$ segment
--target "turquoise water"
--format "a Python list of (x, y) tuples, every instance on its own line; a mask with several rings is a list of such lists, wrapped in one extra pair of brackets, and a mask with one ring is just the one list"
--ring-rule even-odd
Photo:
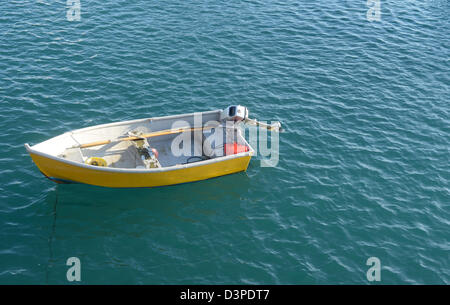
[[(339, 284), (368, 284), (366, 259), (373, 256), (381, 260), (381, 284), (450, 284), (450, 118), (449, 113), (450, 3), (446, 1), (381, 1), (381, 21), (368, 22), (366, 1), (273, 1), (265, 0), (233, 1), (81, 1), (81, 21), (68, 21), (66, 1), (3, 1), (0, 5), (0, 259), (0, 284), (66, 284), (67, 258), (75, 256), (81, 260), (81, 284)], [(72, 129), (110, 122), (223, 108), (237, 103), (248, 106), (253, 118), (282, 121), (286, 131), (280, 135), (280, 159), (277, 167), (261, 168), (259, 157), (253, 159), (247, 172), (195, 183), (152, 189), (111, 189), (80, 185), (57, 185), (41, 176), (24, 149), (23, 143), (34, 144)]]

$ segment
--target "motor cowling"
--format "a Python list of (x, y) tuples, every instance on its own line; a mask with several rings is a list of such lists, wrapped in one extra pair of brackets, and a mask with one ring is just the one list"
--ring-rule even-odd
[(232, 105), (223, 110), (221, 114), (221, 121), (232, 121), (236, 122), (245, 120), (248, 116), (248, 110), (246, 107), (239, 105)]

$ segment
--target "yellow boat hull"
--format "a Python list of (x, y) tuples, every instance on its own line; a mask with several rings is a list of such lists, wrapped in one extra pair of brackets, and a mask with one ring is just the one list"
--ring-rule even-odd
[(184, 167), (184, 168), (169, 169), (162, 171), (146, 172), (132, 171), (128, 172), (124, 171), (114, 171), (76, 165), (30, 152), (31, 158), (45, 176), (56, 182), (74, 182), (106, 187), (126, 188), (131, 187), (153, 187), (171, 185), (197, 181), (239, 172), (246, 170), (251, 159), (251, 155), (246, 155), (216, 162), (202, 164), (197, 166)]

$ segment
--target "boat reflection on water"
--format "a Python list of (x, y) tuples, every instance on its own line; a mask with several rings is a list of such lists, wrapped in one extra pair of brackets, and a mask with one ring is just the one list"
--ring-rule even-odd
[[(149, 244), (157, 244), (160, 248), (156, 249), (152, 245), (150, 252), (164, 251), (173, 238), (187, 240), (196, 236), (206, 228), (221, 227), (217, 222), (228, 221), (233, 224), (246, 217), (241, 205), (251, 187), (251, 180), (245, 171), (217, 178), (172, 186), (149, 188), (106, 188), (79, 184), (57, 185), (47, 196), (48, 209), (52, 216), (51, 228), (48, 239), (49, 256), (46, 268), (46, 283), (66, 283), (64, 275), (67, 270), (66, 261), (68, 257), (79, 256), (85, 270), (89, 268), (101, 268), (97, 266), (91, 266), (88, 262), (91, 257), (99, 256), (113, 266), (126, 256), (118, 253), (127, 252), (126, 247), (139, 247)], [(212, 232), (207, 229), (209, 236), (220, 235), (223, 230)], [(182, 241), (172, 247), (185, 248)], [(152, 257), (160, 258), (160, 252)]]

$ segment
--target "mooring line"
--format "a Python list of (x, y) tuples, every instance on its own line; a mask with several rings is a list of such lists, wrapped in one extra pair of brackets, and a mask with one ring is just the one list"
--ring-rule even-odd
[(49, 274), (49, 270), (51, 263), (53, 260), (53, 251), (52, 244), (55, 232), (56, 224), (56, 220), (57, 212), (56, 214), (57, 209), (58, 197), (58, 185), (56, 185), (56, 196), (54, 205), (53, 210), (53, 221), (51, 233), (48, 241), (49, 249), (49, 258), (46, 271), (46, 284), (48, 285)]

